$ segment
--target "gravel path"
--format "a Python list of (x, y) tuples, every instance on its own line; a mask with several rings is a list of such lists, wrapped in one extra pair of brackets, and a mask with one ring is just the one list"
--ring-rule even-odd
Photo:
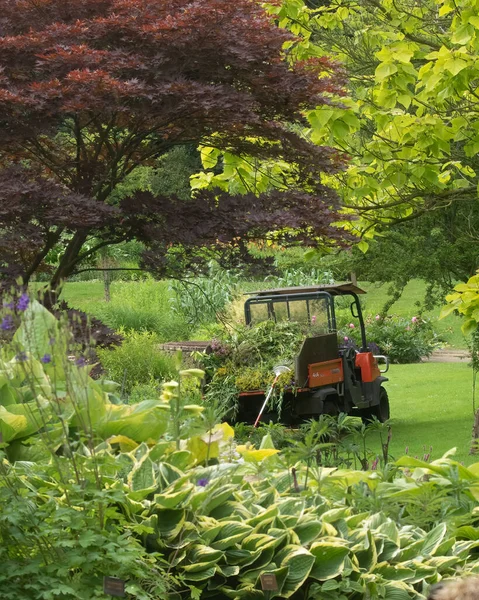
[(453, 363), (462, 362), (467, 363), (470, 358), (470, 354), (468, 350), (446, 348), (448, 349), (439, 349), (434, 351), (430, 357), (423, 357), (421, 362), (432, 362)]

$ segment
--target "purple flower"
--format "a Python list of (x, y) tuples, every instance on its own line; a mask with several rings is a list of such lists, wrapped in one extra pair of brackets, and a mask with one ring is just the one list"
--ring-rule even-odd
[(350, 339), (346, 336), (344, 336), (344, 341), (348, 342), (347, 341)]
[(20, 362), (25, 362), (28, 358), (25, 352), (21, 352), (15, 356), (16, 360)]
[(311, 317), (311, 321), (312, 325), (315, 325), (316, 323), (317, 318), (316, 315), (314, 315)]
[(75, 362), (76, 366), (81, 367), (82, 367), (86, 366), (87, 362), (85, 358), (83, 357), (78, 357)]
[(205, 487), (208, 485), (209, 481), (207, 478), (202, 478), (197, 481), (197, 486), (204, 487)]
[(350, 329), (354, 329), (355, 327), (356, 326), (352, 323), (350, 323), (349, 326)]
[(13, 310), (14, 308), (14, 302), (12, 301), (10, 302), (3, 302), (3, 307), (6, 309)]
[(17, 309), (22, 312), (24, 312), (28, 307), (30, 300), (29, 296), (27, 293), (23, 293), (19, 299), (17, 303)]
[(416, 323), (418, 320), (419, 319), (415, 316), (413, 317), (412, 317), (411, 321), (412, 323)]
[(50, 354), (45, 354), (40, 360), (43, 364), (47, 364), (51, 362), (52, 358)]
[(12, 329), (14, 326), (13, 318), (11, 315), (8, 315), (4, 316), (0, 325), (0, 328), (5, 331), (8, 330)]
[(375, 317), (376, 321), (379, 321), (381, 317), (380, 316), (378, 313)]

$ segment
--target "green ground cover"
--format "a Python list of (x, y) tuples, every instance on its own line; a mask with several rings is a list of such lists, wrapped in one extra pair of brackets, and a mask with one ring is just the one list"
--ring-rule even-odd
[(435, 460), (451, 448), (457, 447), (456, 459), (469, 464), (478, 460), (468, 455), (473, 420), (472, 403), (472, 370), (465, 363), (423, 363), (406, 365), (392, 365), (388, 374), (390, 381), (385, 384), (390, 399), (393, 434), (391, 445), (391, 453), (396, 457), (402, 456), (408, 446), (410, 455), (420, 458), (432, 448), (432, 456)]

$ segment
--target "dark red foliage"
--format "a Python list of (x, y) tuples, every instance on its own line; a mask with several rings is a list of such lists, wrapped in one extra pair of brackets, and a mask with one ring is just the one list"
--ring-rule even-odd
[[(293, 125), (304, 124), (304, 109), (330, 102), (331, 94), (341, 94), (343, 79), (337, 67), (326, 59), (291, 65), (281, 50), (284, 42), (295, 38), (278, 27), (255, 0), (0, 0), (0, 161), (4, 168), (0, 183), (0, 267), (6, 273), (23, 273), (26, 279), (43, 266), (45, 257), (52, 248), (61, 248), (60, 261), (52, 280), (54, 287), (100, 247), (137, 236), (155, 251), (178, 244), (183, 249), (198, 246), (238, 248), (247, 240), (263, 238), (266, 232), (287, 227), (299, 228), (299, 239), (309, 243), (317, 237), (339, 239), (339, 232), (333, 228), (335, 196), (321, 186), (319, 173), (337, 170), (344, 160), (334, 150), (315, 146), (296, 133)], [(212, 194), (203, 194), (186, 204), (174, 198), (154, 198), (141, 192), (112, 207), (111, 194), (137, 166), (149, 164), (178, 144), (207, 143), (230, 152), (264, 158), (283, 158), (297, 167), (298, 188), (308, 189), (309, 194), (295, 190), (263, 196), (221, 197), (217, 205)], [(98, 245), (85, 251), (85, 243), (95, 239)]]

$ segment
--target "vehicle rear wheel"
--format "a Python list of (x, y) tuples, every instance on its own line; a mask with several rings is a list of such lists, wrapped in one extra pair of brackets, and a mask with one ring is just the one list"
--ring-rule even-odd
[(362, 421), (366, 424), (371, 422), (375, 416), (381, 423), (386, 422), (390, 417), (390, 411), (389, 400), (388, 395), (386, 390), (381, 385), (379, 396), (379, 404), (368, 409), (363, 410), (361, 414)]

